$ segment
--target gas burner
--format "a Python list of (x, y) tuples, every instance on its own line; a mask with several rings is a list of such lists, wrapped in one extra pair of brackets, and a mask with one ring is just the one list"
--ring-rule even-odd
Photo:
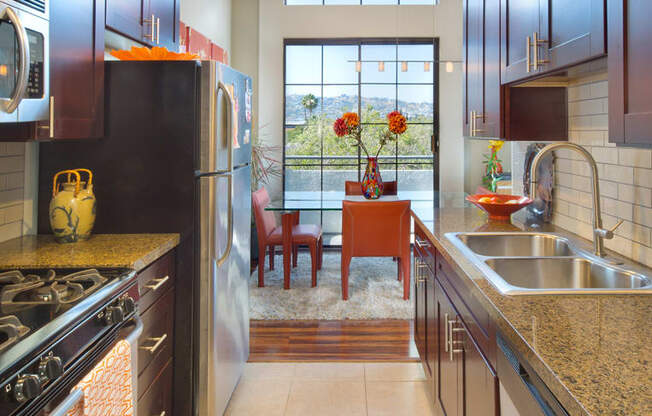
[(15, 343), (31, 330), (28, 327), (24, 326), (16, 316), (12, 315), (0, 317), (0, 353), (4, 350)]
[(20, 271), (11, 271), (0, 274), (0, 312), (5, 313), (10, 313), (42, 305), (52, 305), (55, 312), (80, 300), (92, 293), (104, 284), (107, 280), (95, 269), (88, 269), (58, 277), (53, 270), (48, 270), (46, 276), (42, 278), (34, 274), (23, 275)]

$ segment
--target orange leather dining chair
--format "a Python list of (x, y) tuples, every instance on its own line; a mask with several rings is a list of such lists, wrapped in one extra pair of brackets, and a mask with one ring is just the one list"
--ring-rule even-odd
[[(345, 195), (362, 195), (361, 182), (351, 181), (345, 181)], [(383, 182), (384, 188), (383, 195), (397, 195), (397, 181), (391, 181), (387, 182)]]
[(343, 300), (348, 300), (348, 286), (349, 268), (352, 257), (394, 257), (398, 259), (399, 276), (403, 281), (403, 298), (408, 301), (410, 293), (410, 201), (369, 202), (361, 201), (344, 201), (342, 215), (342, 249), (341, 264), (342, 296)]
[[(257, 232), (259, 249), (258, 282), (258, 287), (264, 287), (264, 273), (265, 257), (268, 246), (269, 252), (270, 269), (274, 270), (274, 260), (275, 246), (279, 245), (283, 246), (283, 230), (282, 226), (277, 226), (273, 212), (265, 210), (270, 201), (269, 195), (264, 187), (252, 193), (252, 199)], [(296, 222), (293, 226), (291, 239), (292, 243), (291, 251), (294, 257), (294, 264), (296, 268), (296, 258), (298, 254), (297, 246), (302, 245), (307, 245), (310, 251), (312, 264), (312, 287), (315, 287), (317, 283), (316, 275), (317, 269), (321, 270), (323, 258), (323, 240), (321, 227), (313, 224), (298, 224), (299, 215), (296, 215)]]

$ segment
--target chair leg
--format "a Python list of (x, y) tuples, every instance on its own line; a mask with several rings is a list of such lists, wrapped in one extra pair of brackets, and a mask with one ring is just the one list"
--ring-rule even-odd
[[(275, 251), (275, 247), (274, 245), (270, 245), (269, 248), (269, 256), (270, 270), (274, 270), (274, 263)], [(263, 263), (264, 261), (264, 255), (263, 257)]]
[(323, 237), (324, 236), (320, 237), (318, 245), (318, 270), (320, 270), (322, 269), (323, 259)]
[(297, 245), (293, 245), (293, 261), (292, 259), (293, 264), (293, 268), (296, 268), (298, 264), (298, 243)]
[(316, 288), (317, 282), (317, 272), (318, 258), (318, 254), (317, 241), (313, 241), (309, 246), (311, 258), (311, 286)]
[(258, 287), (264, 287), (264, 268), (266, 252), (266, 250), (263, 246), (263, 248), (259, 248), (258, 267)]
[(342, 253), (341, 262), (341, 273), (342, 295), (342, 300), (348, 300), (349, 296), (348, 292), (349, 286), (348, 282), (349, 274), (349, 268), (351, 259), (350, 255), (345, 255), (347, 254)]
[(400, 282), (402, 280), (401, 265), (401, 260), (400, 258), (396, 258), (397, 266), (397, 280)]
[(399, 258), (399, 262), (401, 265), (401, 269), (403, 277), (403, 300), (409, 300), (410, 296), (410, 259), (409, 255)]

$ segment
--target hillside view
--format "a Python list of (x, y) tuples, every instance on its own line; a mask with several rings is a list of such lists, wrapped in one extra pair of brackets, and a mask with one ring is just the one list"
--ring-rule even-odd
[[(334, 97), (323, 97), (324, 116), (328, 119), (334, 119), (346, 111), (356, 111), (358, 104), (358, 97), (349, 95), (342, 95)], [(398, 100), (398, 107), (411, 121), (415, 121), (416, 117), (423, 119), (432, 119), (433, 109), (433, 103), (427, 103), (409, 102)], [(304, 95), (294, 94), (286, 96), (286, 124), (303, 124), (305, 121), (305, 112), (301, 102)], [(396, 101), (392, 99), (377, 97), (363, 98), (363, 107), (370, 107), (382, 114), (386, 114), (394, 110)], [(313, 113), (317, 114), (321, 105), (321, 101)]]
[[(286, 127), (285, 156), (293, 160), (292, 164), (304, 166), (308, 169), (315, 169), (313, 160), (301, 158), (301, 156), (322, 156), (331, 169), (347, 169), (352, 161), (338, 160), (337, 157), (358, 155), (357, 149), (349, 139), (336, 137), (332, 127), (334, 120), (346, 111), (357, 110), (357, 97), (343, 95), (338, 97), (327, 97), (324, 101), (324, 113), (319, 113), (320, 104), (317, 99), (310, 100), (314, 109), (311, 115), (309, 110), (301, 101), (309, 96), (294, 95), (288, 97), (288, 120), (294, 120), (298, 126), (290, 126)], [(432, 119), (433, 115), (432, 104), (399, 102), (399, 108), (409, 116), (409, 122), (422, 124), (408, 124), (408, 130), (394, 143), (389, 143), (382, 149), (381, 156), (390, 156), (398, 154), (400, 156), (431, 156), (431, 137), (433, 133)], [(379, 138), (387, 128), (385, 115), (394, 110), (394, 100), (379, 98), (365, 99), (360, 116), (363, 122), (380, 124), (363, 126), (362, 136), (366, 146), (374, 156), (379, 146)], [(403, 159), (400, 169), (423, 169), (423, 165), (413, 160)], [(329, 156), (336, 157), (329, 160)]]

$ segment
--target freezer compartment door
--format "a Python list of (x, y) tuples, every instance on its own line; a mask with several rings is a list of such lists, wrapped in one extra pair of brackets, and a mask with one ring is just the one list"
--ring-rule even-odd
[(248, 278), (249, 280), (250, 256), (251, 206), (250, 197), (250, 172), (248, 166), (223, 175), (200, 177), (200, 268), (200, 279), (198, 291), (198, 315), (199, 345), (196, 384), (196, 402), (198, 406), (196, 414), (203, 415), (222, 414), (239, 380), (249, 353)]
[(252, 134), (251, 129), (253, 92), (251, 79), (227, 66), (214, 62), (202, 62), (201, 81), (201, 126), (199, 160), (196, 170), (203, 174), (218, 172), (230, 171), (235, 167), (249, 164), (251, 160), (251, 142)]

